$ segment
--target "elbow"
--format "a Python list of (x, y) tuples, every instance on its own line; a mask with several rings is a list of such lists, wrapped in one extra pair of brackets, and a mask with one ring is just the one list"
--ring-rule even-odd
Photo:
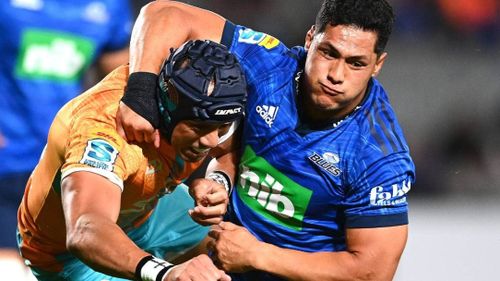
[(378, 280), (382, 281), (381, 276), (378, 276), (376, 269), (372, 268), (361, 268), (356, 271), (355, 276), (352, 280), (359, 281), (374, 281)]
[(388, 264), (384, 265), (376, 264), (369, 264), (371, 265), (362, 266), (355, 269), (350, 280), (357, 281), (392, 281), (398, 264)]
[(152, 1), (144, 5), (140, 10), (140, 14), (146, 15), (158, 12), (160, 10), (170, 1)]
[(380, 255), (373, 253), (366, 253), (362, 255), (356, 252), (353, 256), (353, 262), (350, 266), (346, 267), (349, 268), (348, 272), (345, 276), (350, 276), (344, 280), (359, 281), (389, 281), (393, 280), (394, 275), (398, 265), (400, 256), (395, 257), (387, 253), (384, 255)]
[(163, 17), (167, 17), (167, 18), (172, 15), (169, 14), (171, 14), (178, 11), (178, 9), (179, 5), (173, 1), (152, 1), (141, 8), (139, 15), (140, 17), (148, 19), (155, 19), (157, 20), (162, 18)]

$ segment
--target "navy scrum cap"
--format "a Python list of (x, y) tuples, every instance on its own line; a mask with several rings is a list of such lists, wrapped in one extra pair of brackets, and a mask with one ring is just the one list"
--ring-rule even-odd
[(235, 56), (229, 52), (226, 46), (210, 41), (198, 40), (194, 41), (188, 41), (171, 53), (170, 57), (165, 61), (159, 76), (159, 106), (161, 118), (160, 130), (170, 142), (174, 127), (182, 120), (198, 120), (212, 122), (228, 123), (238, 120), (244, 115), (247, 90), (246, 80), (240, 65)]

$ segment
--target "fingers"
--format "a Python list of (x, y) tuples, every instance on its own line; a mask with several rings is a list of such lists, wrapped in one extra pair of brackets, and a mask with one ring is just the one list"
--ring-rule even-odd
[[(144, 126), (137, 130), (138, 133), (141, 133), (145, 143), (152, 143), (156, 146), (155, 147), (159, 148), (159, 142), (160, 138), (158, 130), (155, 129), (151, 126)], [(146, 123), (149, 124), (149, 123), (150, 122)]]
[(149, 122), (141, 116), (137, 114), (126, 105), (124, 103), (120, 102), (116, 117), (116, 129), (120, 136), (121, 136), (129, 142), (145, 143), (154, 143), (155, 146), (159, 147), (159, 134)]
[(116, 129), (118, 133), (123, 139), (127, 140), (127, 137), (121, 121), (121, 114), (119, 109), (117, 112), (115, 122), (116, 120)]
[[(132, 121), (132, 119), (128, 122), (138, 122), (136, 123), (124, 123), (124, 128), (126, 132), (127, 137), (132, 138), (134, 140), (128, 139), (130, 141), (134, 141), (140, 143), (146, 142), (147, 143), (152, 143), (154, 140), (154, 135), (153, 137), (155, 131), (153, 127), (146, 120), (139, 116), (138, 119), (134, 119), (137, 121)], [(139, 120), (139, 118), (142, 119), (143, 120)]]
[(196, 206), (193, 210), (189, 210), (189, 214), (194, 220), (200, 224), (205, 225), (209, 225), (218, 224), (221, 222), (226, 211), (226, 205), (219, 205), (215, 206), (211, 206), (207, 207), (201, 206)]
[(222, 191), (217, 191), (213, 193), (207, 194), (204, 198), (208, 204), (208, 205), (212, 205), (225, 204), (227, 203), (229, 199), (226, 191), (224, 190)]
[(228, 194), (223, 186), (211, 180), (204, 179), (200, 179), (193, 182), (189, 189), (190, 194), (195, 200), (198, 205), (206, 206), (210, 206), (222, 204), (227, 205), (228, 201)]
[(220, 228), (224, 230), (234, 230), (239, 228), (240, 226), (237, 225), (230, 222), (224, 221), (222, 221), (219, 225)]
[(215, 248), (216, 239), (217, 240), (218, 240), (222, 231), (222, 230), (217, 228), (213, 228), (208, 232), (208, 236), (214, 239), (207, 242), (207, 248), (213, 251)]
[(224, 214), (226, 213), (227, 207), (229, 201), (227, 193), (223, 186), (211, 180), (205, 179), (194, 180), (189, 189), (190, 194), (194, 198), (196, 207), (189, 211), (189, 213), (193, 220), (202, 225), (210, 225), (217, 224), (221, 222)]
[(223, 271), (216, 268), (213, 263), (207, 255), (200, 255), (179, 266), (174, 267), (171, 272), (167, 276), (167, 280), (190, 280), (194, 281), (203, 280), (211, 280), (215, 281), (219, 280), (228, 281), (232, 279)]
[(158, 148), (160, 147), (160, 135), (159, 130), (154, 130), (153, 137), (154, 145), (157, 149)]
[(218, 280), (223, 281), (231, 281), (231, 277), (228, 275), (222, 270), (220, 270), (221, 274), (221, 278)]

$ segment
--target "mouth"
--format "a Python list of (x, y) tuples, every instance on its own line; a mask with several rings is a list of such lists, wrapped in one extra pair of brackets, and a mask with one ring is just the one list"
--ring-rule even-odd
[(322, 90), (327, 94), (333, 96), (339, 95), (343, 94), (343, 92), (326, 85), (322, 83), (320, 83)]
[(208, 155), (210, 149), (203, 149), (192, 147), (188, 149), (184, 153), (187, 158), (192, 160), (193, 161), (198, 161)]

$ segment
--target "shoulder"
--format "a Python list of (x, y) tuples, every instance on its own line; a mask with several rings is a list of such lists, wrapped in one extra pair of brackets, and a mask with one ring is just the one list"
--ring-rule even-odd
[(63, 106), (57, 114), (54, 122), (64, 123), (69, 131), (79, 131), (86, 128), (99, 127), (105, 127), (115, 129), (115, 118), (119, 103), (123, 95), (127, 80), (128, 74), (128, 66), (121, 66), (109, 74), (100, 82), (82, 94), (73, 99)]
[(230, 22), (226, 22), (226, 24), (223, 35), (222, 43), (226, 45), (237, 57), (245, 70), (251, 77), (262, 76), (270, 72), (280, 71), (292, 69), (294, 72), (298, 65), (300, 58), (295, 48), (291, 49), (276, 38), (271, 35), (240, 25), (235, 25)]
[(358, 128), (359, 140), (366, 149), (371, 150), (376, 150), (381, 156), (401, 152), (408, 152), (409, 150), (403, 131), (399, 123), (396, 115), (390, 103), (387, 95), (380, 83), (373, 78), (369, 90), (363, 103), (356, 113), (354, 118), (354, 122)]

